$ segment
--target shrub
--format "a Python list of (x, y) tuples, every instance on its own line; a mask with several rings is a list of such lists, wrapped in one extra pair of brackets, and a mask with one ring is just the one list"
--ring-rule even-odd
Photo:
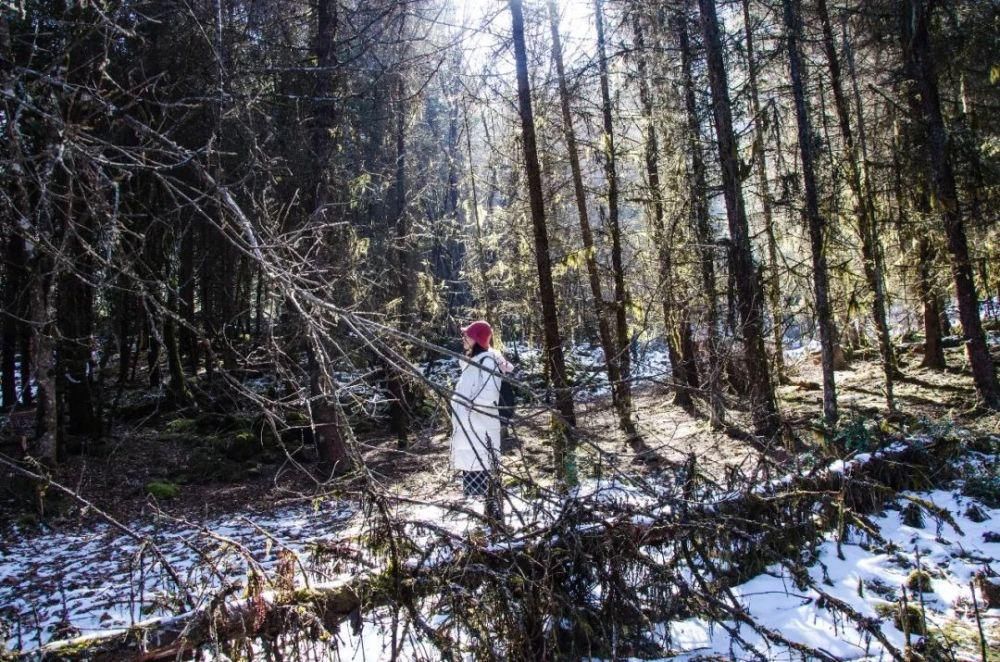
[(962, 494), (968, 497), (977, 499), (990, 508), (1000, 508), (1000, 476), (988, 473), (984, 475), (977, 475), (966, 478), (962, 490)]
[(178, 497), (181, 488), (175, 483), (164, 481), (152, 481), (146, 485), (146, 492), (150, 495), (158, 499), (168, 500)]
[(870, 427), (866, 419), (858, 416), (849, 419), (839, 427), (834, 436), (834, 442), (838, 447), (848, 452), (868, 452), (874, 450), (878, 447), (879, 441), (877, 430), (874, 426)]

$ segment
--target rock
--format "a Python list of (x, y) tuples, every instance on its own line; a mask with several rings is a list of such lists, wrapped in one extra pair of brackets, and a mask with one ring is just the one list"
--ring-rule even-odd
[(976, 576), (975, 582), (980, 591), (982, 598), (982, 606), (987, 609), (991, 609), (1000, 607), (1000, 577), (993, 576), (989, 576), (984, 572), (978, 572)]
[[(983, 509), (977, 504), (971, 503), (967, 508), (964, 514), (968, 519), (976, 523), (981, 523), (990, 519)], [(983, 535), (990, 535), (988, 533)]]

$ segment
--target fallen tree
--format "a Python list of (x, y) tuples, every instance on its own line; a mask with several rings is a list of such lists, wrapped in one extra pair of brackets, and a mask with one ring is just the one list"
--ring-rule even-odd
[[(753, 622), (728, 590), (774, 563), (794, 564), (830, 530), (841, 540), (847, 528), (874, 534), (864, 515), (878, 510), (901, 490), (926, 489), (947, 474), (948, 461), (959, 452), (961, 443), (952, 438), (901, 441), (879, 452), (757, 485), (743, 480), (741, 490), (724, 490), (700, 479), (693, 459), (678, 473), (674, 490), (641, 507), (595, 498), (566, 499), (550, 523), (497, 542), (452, 534), (429, 523), (396, 521), (386, 515), (361, 548), (339, 543), (315, 548), (314, 561), (367, 557), (367, 569), (355, 564), (356, 574), (336, 581), (295, 588), (295, 573), (287, 566), (273, 578), (252, 574), (247, 587), (231, 586), (191, 610), (173, 616), (150, 619), (127, 628), (46, 644), (21, 656), (69, 659), (167, 659), (207, 646), (239, 646), (293, 632), (318, 639), (328, 637), (349, 617), (360, 627), (361, 614), (381, 606), (406, 613), (446, 659), (452, 656), (447, 624), (432, 628), (419, 615), (429, 607), (465, 614), (462, 626), (474, 631), (483, 625), (459, 607), (465, 600), (490, 600), (489, 630), (511, 656), (524, 655), (540, 659), (556, 651), (593, 654), (602, 635), (600, 628), (661, 622), (694, 614), (748, 625), (767, 640), (821, 659), (834, 659)], [(878, 625), (814, 586), (826, 603), (882, 644), (891, 657), (902, 660), (902, 653), (883, 636)], [(545, 625), (548, 621), (574, 624), (562, 632)], [(417, 534), (434, 539), (432, 544), (415, 544)], [(592, 601), (593, 586), (601, 586), (599, 602)], [(941, 519), (942, 513), (929, 508), (930, 515)]]

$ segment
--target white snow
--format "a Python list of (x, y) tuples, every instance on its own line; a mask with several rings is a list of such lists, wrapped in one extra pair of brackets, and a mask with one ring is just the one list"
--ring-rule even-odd
[[(8, 648), (32, 649), (54, 639), (124, 627), (151, 616), (175, 614), (184, 611), (161, 564), (136, 541), (103, 523), (65, 531), (29, 532), (10, 527), (0, 543), (0, 627)], [(877, 615), (876, 606), (897, 600), (912, 571), (918, 566), (932, 576), (931, 591), (923, 594), (923, 607), (933, 628), (950, 619), (971, 619), (969, 582), (977, 570), (1000, 561), (1000, 542), (986, 534), (1000, 531), (1000, 509), (981, 508), (990, 519), (977, 524), (964, 514), (972, 501), (955, 489), (908, 494), (872, 519), (884, 541), (854, 532), (839, 545), (831, 536), (821, 543), (808, 573), (818, 588), (868, 617), (878, 618), (889, 642), (900, 650), (905, 644), (903, 633)], [(250, 562), (237, 548), (242, 544), (265, 569), (274, 569), (277, 550), (284, 547), (301, 553), (314, 540), (340, 541), (371, 531), (371, 523), (344, 503), (320, 502), (289, 507), (270, 513), (218, 518), (196, 525), (164, 520), (135, 524), (141, 534), (156, 543), (182, 578), (194, 588), (196, 601), (207, 599), (224, 584), (245, 582)], [(846, 617), (825, 604), (816, 589), (798, 585), (785, 566), (777, 565), (732, 590), (740, 606), (761, 625), (841, 659), (885, 659), (885, 648)], [(694, 618), (655, 626), (651, 635), (682, 660), (704, 655), (751, 659), (750, 646), (774, 660), (801, 660), (801, 654), (769, 642), (748, 626)], [(422, 567), (443, 563), (483, 525), (478, 520), (454, 509), (455, 504), (479, 513), (483, 503), (465, 500), (457, 504), (443, 502), (395, 507), (417, 547), (433, 544), (434, 554), (422, 561)], [(623, 478), (586, 481), (575, 494), (595, 511), (630, 517), (637, 523), (668, 512), (660, 502), (661, 485), (636, 484)], [(379, 660), (392, 643), (391, 610), (377, 609), (363, 616), (365, 627), (356, 635), (345, 622), (338, 633), (340, 659)], [(507, 525), (515, 530), (539, 530), (559, 517), (560, 499), (529, 498), (515, 490), (505, 508)], [(929, 501), (952, 516), (959, 530), (925, 512), (924, 527), (906, 526), (899, 509), (908, 497)], [(410, 628), (407, 634), (397, 630), (402, 658), (435, 658), (432, 646)], [(867, 457), (857, 456), (850, 461), (827, 467), (828, 471), (846, 470)], [(990, 623), (1000, 621), (1000, 608), (982, 614)], [(520, 544), (514, 541), (488, 543), (499, 549)], [(920, 596), (908, 591), (911, 604), (919, 604)], [(734, 627), (745, 645), (726, 631)], [(336, 581), (335, 573), (322, 581)]]

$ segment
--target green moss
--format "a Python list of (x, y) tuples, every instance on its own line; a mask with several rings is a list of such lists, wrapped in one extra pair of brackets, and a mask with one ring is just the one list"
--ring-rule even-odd
[(233, 434), (228, 436), (222, 440), (222, 451), (225, 456), (231, 460), (242, 461), (248, 460), (254, 457), (260, 453), (262, 446), (257, 437), (251, 433), (245, 431)]
[(305, 412), (294, 411), (288, 413), (285, 417), (285, 422), (289, 427), (304, 426), (310, 425), (310, 421), (309, 417)]
[[(928, 633), (920, 651), (928, 660), (981, 659), (982, 649), (978, 630), (975, 624), (952, 618), (939, 628), (934, 628)], [(995, 646), (1000, 630), (1000, 626), (987, 626), (985, 634), (987, 641), (986, 662), (1000, 662), (1000, 647)]]
[(166, 500), (176, 498), (180, 492), (180, 487), (175, 483), (164, 481), (152, 481), (146, 485), (146, 492), (150, 495), (158, 499)]
[(197, 422), (195, 419), (185, 418), (178, 418), (168, 422), (165, 427), (166, 431), (175, 434), (184, 434), (193, 433), (197, 427)]
[(902, 603), (897, 602), (893, 603), (880, 603), (873, 606), (879, 617), (885, 620), (891, 619), (894, 626), (899, 630), (904, 632), (908, 630), (911, 634), (924, 635), (924, 621), (918, 606), (911, 604), (907, 604), (904, 610)]
[(908, 576), (906, 584), (907, 588), (915, 592), (920, 592), (924, 593), (932, 591), (931, 577), (927, 572), (920, 570), (914, 570)]

